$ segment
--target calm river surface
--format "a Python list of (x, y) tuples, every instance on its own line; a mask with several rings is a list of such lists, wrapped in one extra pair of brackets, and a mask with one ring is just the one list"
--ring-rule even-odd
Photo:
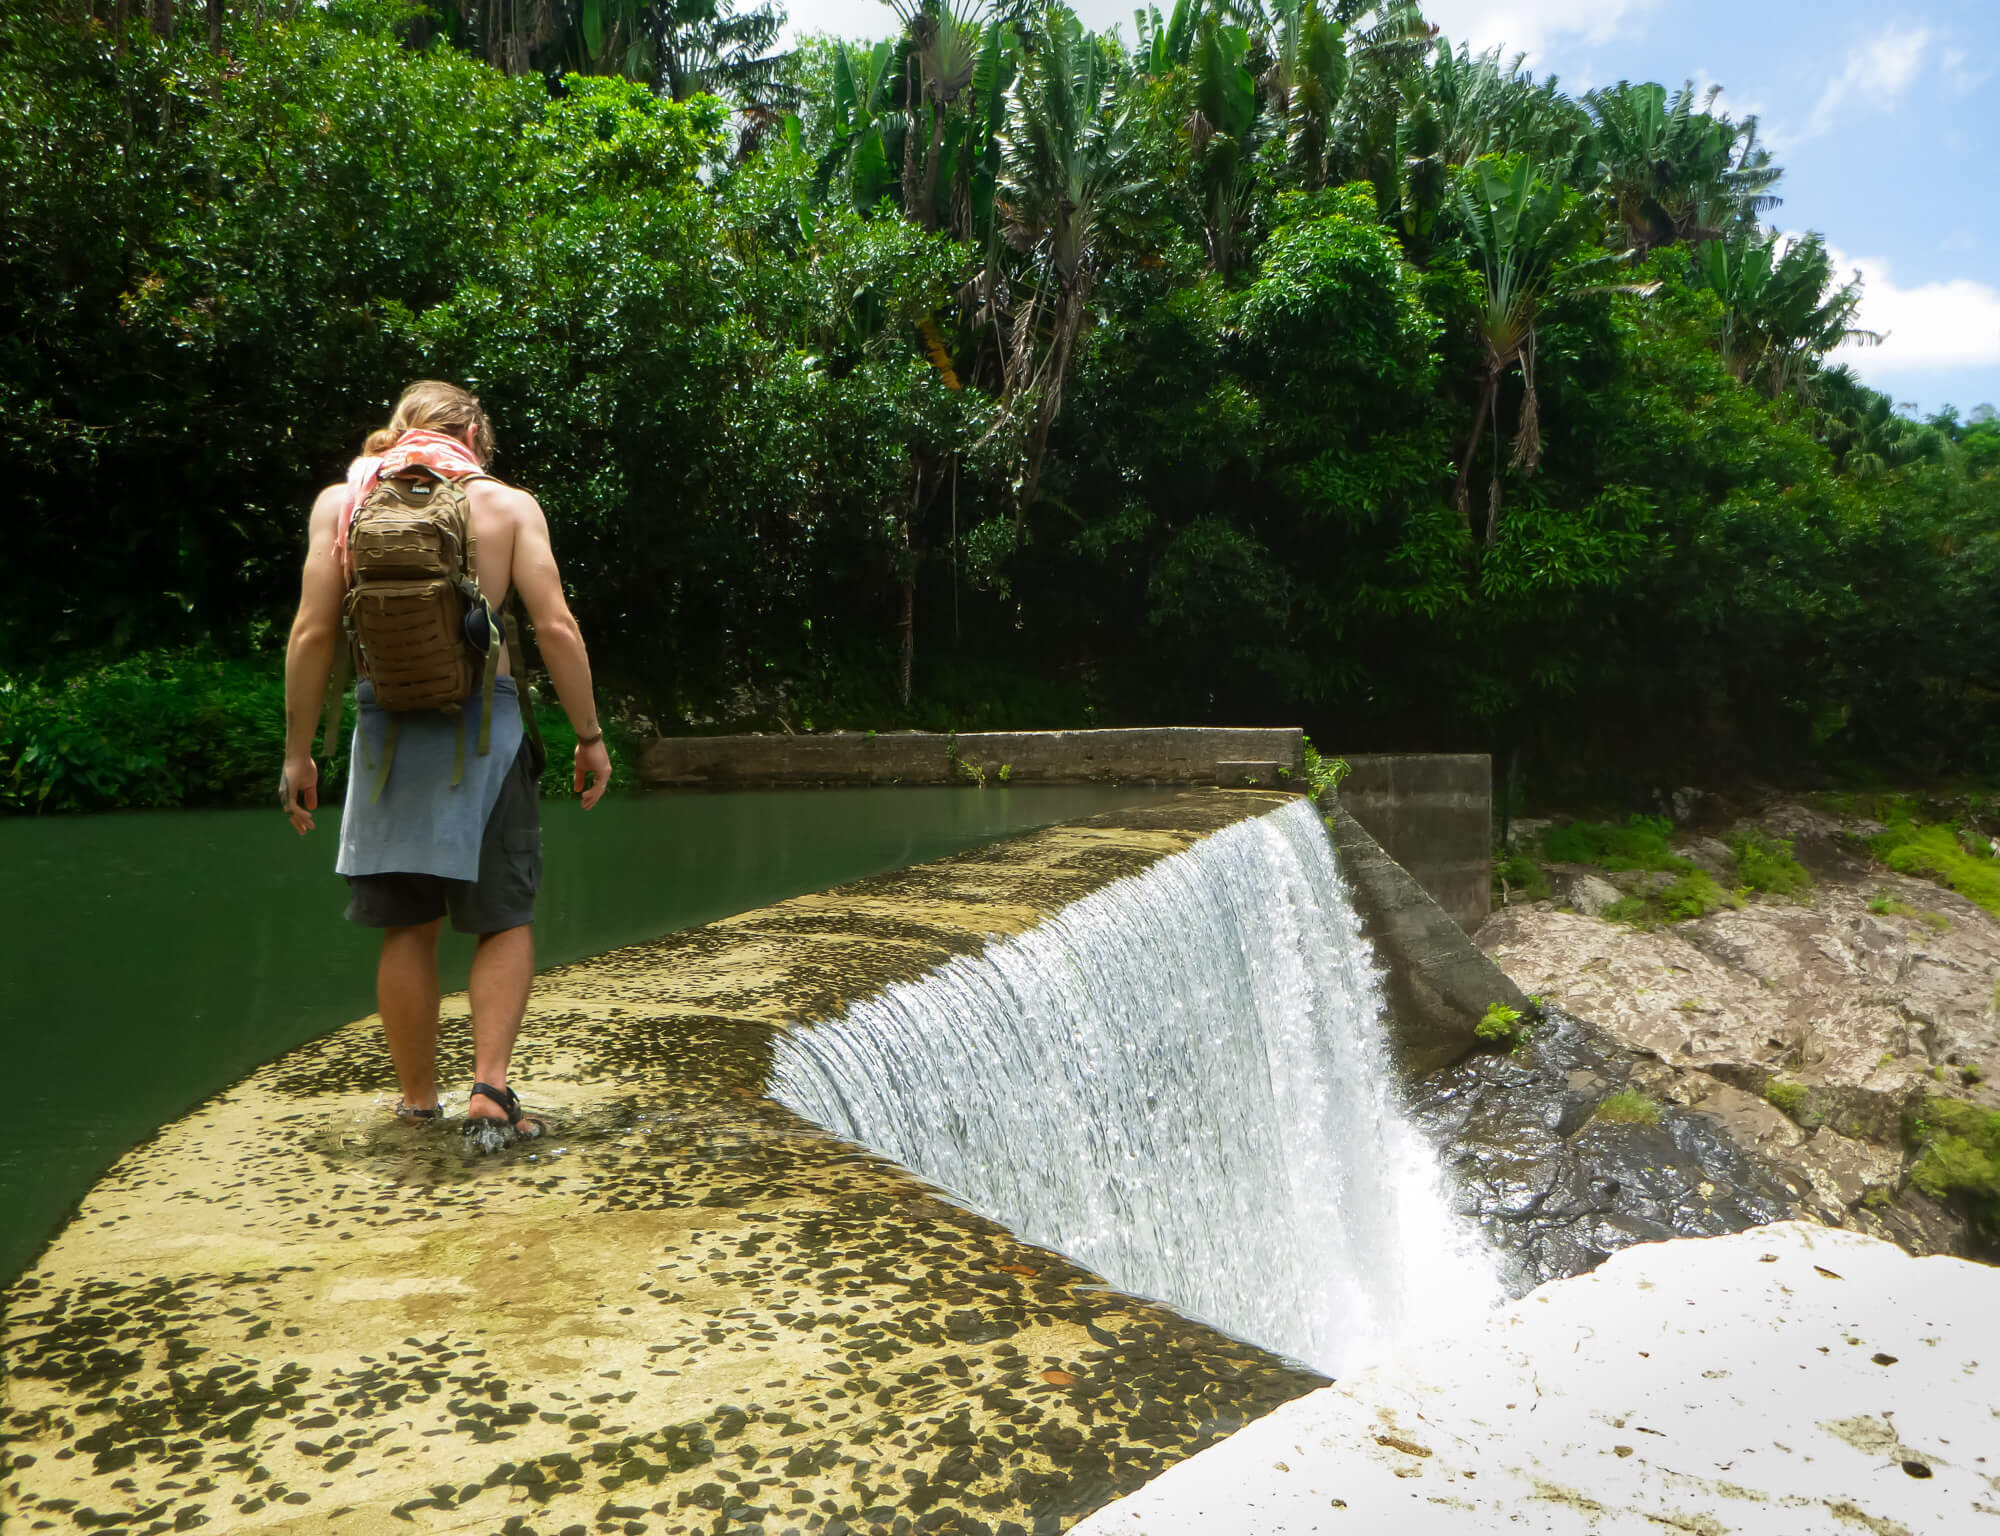
[[(341, 920), (346, 887), (334, 874), (338, 813), (320, 813), (317, 831), (299, 840), (276, 811), (218, 811), (0, 820), (0, 1027), (6, 1134), (0, 1141), (0, 1285), (24, 1268), (91, 1183), (125, 1150), (266, 1059), (373, 1009), (374, 936)], [(543, 805), (546, 874), (537, 920), (538, 964), (545, 967), (990, 841), (1015, 832), (1163, 797), (1170, 792), (1139, 788), (994, 787), (778, 791), (611, 796), (586, 815), (571, 801)], [(446, 932), (445, 988), (462, 988), (472, 941)]]

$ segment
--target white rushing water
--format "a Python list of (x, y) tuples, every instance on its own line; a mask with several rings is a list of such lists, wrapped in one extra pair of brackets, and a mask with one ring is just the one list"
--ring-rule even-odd
[(1243, 822), (1069, 906), (1034, 929), (854, 1006), (841, 1018), (779, 1038), (773, 1096), (803, 1116), (890, 1157), (1031, 1241), (1067, 1253), (1122, 1289), (1159, 1298), (1222, 1329), (1335, 1374), (1379, 1356), (1398, 1339), (1500, 1300), (1492, 1256), (1478, 1233), (1449, 1210), (1435, 1152), (1401, 1113), (1385, 1035), (1380, 978), (1315, 808), (1306, 800)]

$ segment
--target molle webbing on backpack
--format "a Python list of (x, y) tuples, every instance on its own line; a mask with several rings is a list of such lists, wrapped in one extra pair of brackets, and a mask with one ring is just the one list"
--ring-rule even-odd
[[(352, 512), (346, 531), (352, 578), (343, 606), (344, 655), (338, 657), (326, 711), (326, 745), (330, 756), (335, 748), (348, 661), (355, 661), (372, 681), (376, 705), (392, 715), (372, 798), (379, 800), (388, 778), (395, 748), (394, 715), (427, 709), (459, 714), (476, 688), (481, 696), (480, 755), (490, 751), (490, 721), (499, 650), (499, 626), (476, 584), (477, 554), (466, 488), (473, 476), (449, 477), (418, 463), (379, 479)], [(463, 776), (462, 719), (452, 784), (455, 788)], [(468, 632), (484, 634), (484, 648), (475, 649)]]

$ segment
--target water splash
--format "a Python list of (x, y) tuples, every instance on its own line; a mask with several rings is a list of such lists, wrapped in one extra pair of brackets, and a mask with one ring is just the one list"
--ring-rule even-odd
[(854, 1006), (841, 1018), (780, 1038), (773, 1095), (800, 1114), (888, 1156), (1034, 1242), (1066, 1252), (1125, 1290), (1160, 1298), (1229, 1332), (1334, 1373), (1351, 1369), (1426, 1325), (1499, 1300), (1495, 1261), (1478, 1233), (1450, 1211), (1435, 1153), (1403, 1115), (1387, 1052), (1380, 979), (1318, 816), (1306, 800), (1234, 826), (1066, 908), (1034, 929)]

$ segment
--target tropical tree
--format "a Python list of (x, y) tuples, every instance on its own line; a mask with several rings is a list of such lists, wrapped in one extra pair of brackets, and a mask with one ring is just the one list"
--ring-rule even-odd
[(1685, 84), (1669, 103), (1663, 85), (1622, 82), (1585, 97), (1594, 120), (1598, 183), (1628, 246), (1641, 255), (1664, 244), (1711, 240), (1754, 220), (1778, 202), (1769, 192), (1780, 174), (1756, 140), (1755, 118), (1736, 124), (1712, 111), (1720, 87), (1711, 87), (1697, 108), (1693, 83)]
[(1011, 306), (1002, 421), (1020, 442), (1015, 505), (1017, 522), (1035, 492), (1089, 298), (1099, 274), (1106, 214), (1128, 191), (1130, 144), (1118, 97), (1119, 78), (1114, 54), (1066, 8), (1051, 4), (1039, 18), (1039, 45), (1026, 57), (1010, 94), (996, 203), (1006, 243), (1026, 258), (1018, 294)]
[(1485, 284), (1477, 324), (1484, 360), (1473, 426), (1460, 463), (1453, 500), (1465, 528), (1471, 529), (1468, 489), (1472, 463), (1490, 416), (1495, 437), (1485, 541), (1490, 547), (1499, 535), (1501, 470), (1497, 410), (1501, 381), (1510, 370), (1520, 370), (1523, 396), (1509, 464), (1531, 473), (1539, 463), (1542, 441), (1535, 375), (1536, 326), (1541, 309), (1552, 299), (1602, 285), (1593, 281), (1623, 257), (1580, 253), (1595, 241), (1596, 221), (1582, 198), (1548, 176), (1527, 156), (1481, 158), (1465, 169), (1453, 190), (1453, 213)]
[(1879, 334), (1854, 325), (1862, 295), (1858, 278), (1836, 284), (1823, 238), (1815, 233), (1790, 242), (1772, 233), (1704, 244), (1697, 259), (1698, 278), (1719, 298), (1723, 310), (1718, 343), (1726, 364), (1739, 380), (1756, 383), (1772, 396), (1808, 388), (1820, 359), (1844, 342), (1870, 346), (1882, 340)]

